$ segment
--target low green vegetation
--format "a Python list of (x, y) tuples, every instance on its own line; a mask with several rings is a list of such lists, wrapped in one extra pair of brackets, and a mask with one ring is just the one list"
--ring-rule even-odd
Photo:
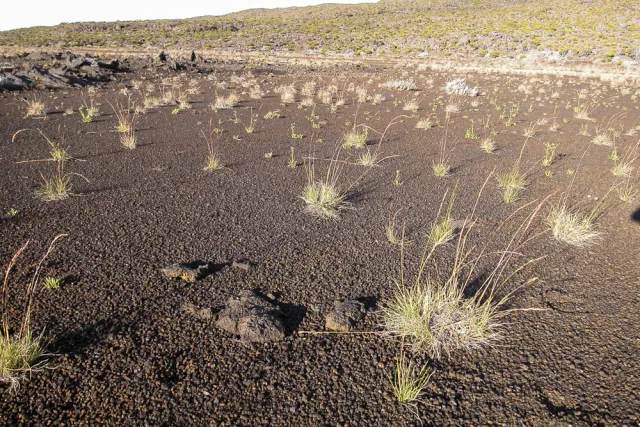
[[(472, 57), (526, 57), (539, 51), (553, 51), (565, 57), (581, 57), (610, 62), (617, 57), (633, 57), (637, 43), (637, 25), (627, 3), (611, 0), (584, 2), (577, 0), (543, 0), (532, 3), (522, 0), (505, 3), (478, 0), (471, 4), (439, 0), (427, 2), (408, 0), (384, 0), (376, 3), (355, 5), (326, 5), (294, 9), (254, 10), (219, 17), (211, 16), (180, 20), (104, 23), (66, 23), (51, 27), (39, 27), (0, 32), (0, 46), (52, 46), (67, 48), (84, 46), (118, 48), (122, 47), (143, 48), (147, 46), (216, 49), (230, 48), (251, 51), (312, 51), (320, 54), (333, 52), (360, 55), (400, 54), (409, 55), (428, 54), (446, 57), (462, 55)], [(400, 90), (415, 90), (413, 85), (397, 85)], [(606, 24), (601, 20), (604, 15), (611, 24)]]

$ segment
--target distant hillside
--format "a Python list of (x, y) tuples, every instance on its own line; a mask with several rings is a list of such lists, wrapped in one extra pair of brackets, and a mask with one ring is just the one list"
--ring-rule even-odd
[(570, 57), (598, 58), (607, 61), (617, 57), (640, 57), (640, 3), (636, 0), (517, 0), (510, 1), (481, 0), (384, 0), (374, 4), (346, 5), (329, 4), (311, 7), (270, 10), (251, 10), (219, 17), (201, 17), (188, 19), (106, 23), (77, 23), (0, 32), (0, 46), (36, 46), (61, 48), (73, 46), (116, 47), (158, 47), (211, 48), (274, 51), (307, 51), (366, 54), (415, 54), (425, 52), (438, 56), (460, 55), (469, 56), (516, 56), (536, 50), (551, 50)]

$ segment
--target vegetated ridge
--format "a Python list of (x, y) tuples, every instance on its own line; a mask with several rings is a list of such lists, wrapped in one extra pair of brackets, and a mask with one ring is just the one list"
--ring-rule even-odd
[(553, 52), (563, 57), (605, 61), (621, 61), (640, 58), (640, 3), (624, 0), (585, 1), (581, 0), (549, 0), (535, 1), (521, 0), (502, 2), (483, 0), (462, 1), (446, 0), (423, 1), (415, 0), (384, 0), (373, 4), (347, 5), (328, 4), (301, 8), (273, 9), (257, 9), (221, 16), (209, 16), (186, 19), (98, 23), (65, 23), (50, 27), (37, 27), (0, 32), (0, 45), (32, 47), (160, 47), (234, 49), (245, 51), (284, 51), (324, 53), (346, 53), (370, 55), (427, 53), (438, 56), (459, 56), (520, 57), (536, 51)]

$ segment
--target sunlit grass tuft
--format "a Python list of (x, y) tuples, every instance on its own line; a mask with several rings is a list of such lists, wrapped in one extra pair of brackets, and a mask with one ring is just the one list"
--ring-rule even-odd
[(594, 210), (589, 214), (584, 214), (580, 212), (573, 212), (568, 208), (566, 204), (562, 203), (552, 207), (546, 219), (546, 223), (550, 228), (555, 239), (577, 247), (585, 247), (597, 242), (600, 238), (600, 232), (596, 231), (595, 226), (596, 215)]
[(427, 385), (432, 375), (431, 369), (426, 365), (418, 369), (410, 359), (408, 361), (402, 350), (400, 356), (397, 360), (393, 377), (389, 378), (394, 395), (399, 403), (413, 403), (419, 401), (420, 396)]
[(329, 219), (335, 219), (339, 218), (339, 212), (351, 206), (347, 201), (347, 192), (342, 189), (339, 184), (339, 180), (341, 175), (341, 168), (337, 158), (333, 158), (329, 165), (326, 176), (322, 179), (317, 179), (315, 175), (315, 166), (313, 162), (305, 162), (305, 166), (307, 177), (307, 181), (301, 197), (306, 202), (306, 210), (313, 215)]
[(509, 172), (498, 176), (498, 186), (502, 195), (503, 201), (508, 204), (513, 203), (520, 199), (522, 193), (526, 187), (527, 183), (525, 177), (516, 170), (513, 170)]
[(367, 130), (362, 131), (355, 128), (354, 129), (346, 133), (344, 137), (344, 142), (342, 147), (347, 149), (352, 148), (365, 148), (367, 144), (367, 140), (368, 134)]

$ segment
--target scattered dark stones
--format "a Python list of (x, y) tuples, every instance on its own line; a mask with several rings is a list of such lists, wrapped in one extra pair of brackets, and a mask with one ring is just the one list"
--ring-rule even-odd
[(357, 324), (359, 322), (363, 320), (366, 314), (365, 304), (359, 300), (353, 299), (348, 299), (342, 302), (337, 301), (334, 306), (333, 310), (327, 314), (326, 319), (325, 326), (327, 330), (345, 332), (351, 331)]
[(181, 279), (188, 282), (194, 282), (199, 279), (206, 277), (209, 273), (209, 266), (205, 263), (192, 263), (188, 264), (184, 263), (176, 263), (161, 269), (162, 274), (166, 277), (172, 279)]
[(283, 321), (284, 316), (279, 307), (271, 302), (252, 291), (246, 290), (241, 292), (237, 296), (231, 297), (228, 301), (224, 309), (220, 312), (216, 324), (222, 329), (235, 335), (239, 335), (241, 340), (245, 342), (266, 342), (282, 340), (285, 336), (285, 327)]

